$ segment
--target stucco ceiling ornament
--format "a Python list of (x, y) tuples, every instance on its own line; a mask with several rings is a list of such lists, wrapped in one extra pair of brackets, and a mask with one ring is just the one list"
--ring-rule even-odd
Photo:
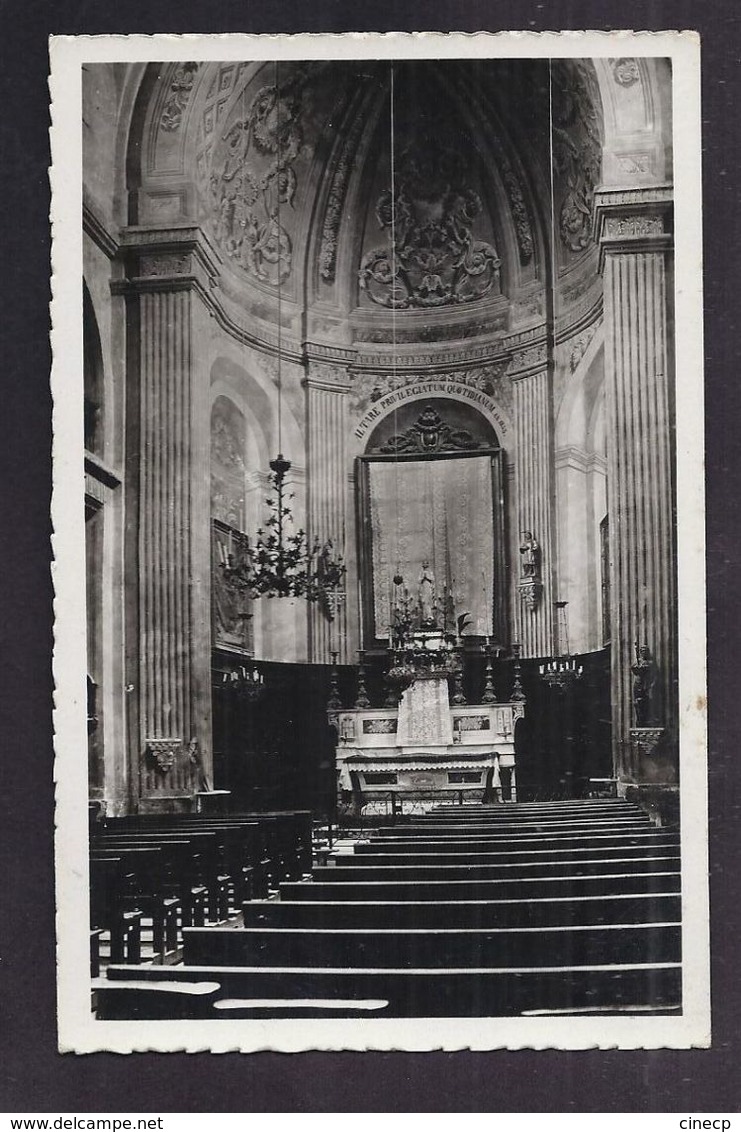
[(272, 85), (258, 91), (245, 115), (234, 121), (224, 135), (216, 152), (210, 178), (211, 229), (214, 240), (224, 253), (254, 278), (274, 286), (288, 278), (292, 265), (292, 246), (290, 236), (279, 220), (279, 205), (292, 205), (298, 183), (293, 164), (301, 149), (302, 135), (298, 120), (299, 100), (295, 94)]
[(499, 166), (511, 208), (519, 248), (520, 262), (525, 265), (531, 262), (533, 255), (533, 238), (528, 211), (520, 183), (508, 158), (501, 150), (499, 156)]
[(334, 281), (335, 275), (339, 230), (350, 176), (365, 122), (361, 115), (357, 114), (345, 140), (334, 170), (326, 207), (322, 230), (322, 240), (320, 254), (320, 270), (322, 279), (328, 282)]
[(446, 422), (432, 406), (428, 405), (414, 424), (406, 430), (389, 438), (378, 450), (381, 454), (428, 453), (444, 451), (470, 451), (482, 447), (482, 443), (467, 430), (457, 428)]
[(165, 101), (160, 120), (160, 128), (167, 132), (174, 132), (178, 130), (182, 122), (183, 115), (188, 103), (190, 96), (200, 64), (196, 62), (185, 62), (177, 65)]
[(600, 317), (580, 335), (572, 341), (569, 356), (569, 367), (572, 374), (577, 370), (598, 329), (602, 322), (602, 318)]
[(630, 87), (640, 81), (640, 72), (637, 59), (633, 58), (619, 58), (611, 62), (613, 72), (613, 76), (616, 83), (624, 87)]
[(592, 241), (592, 207), (594, 192), (600, 176), (602, 147), (599, 122), (594, 100), (598, 95), (586, 74), (577, 64), (562, 62), (554, 71), (554, 108), (552, 129), (554, 163), (559, 179), (562, 198), (559, 214), (559, 232), (563, 244), (574, 253), (588, 248)]
[(490, 292), (499, 278), (500, 259), (492, 244), (474, 239), (473, 223), (482, 210), (481, 198), (465, 182), (465, 164), (461, 152), (433, 138), (407, 146), (401, 155), (395, 185), (381, 193), (375, 209), (379, 224), (389, 235), (389, 244), (372, 250), (364, 257), (359, 274), (360, 286), (376, 304), (395, 309), (425, 308), (469, 302), (481, 298)]

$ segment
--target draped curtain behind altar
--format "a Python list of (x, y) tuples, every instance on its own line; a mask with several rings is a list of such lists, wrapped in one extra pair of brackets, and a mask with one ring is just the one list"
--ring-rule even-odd
[(433, 569), (438, 596), (445, 582), (452, 588), (456, 614), (468, 613), (472, 619), (466, 634), (485, 636), (492, 634), (492, 601), (494, 582), (494, 543), (491, 457), (484, 455), (446, 459), (370, 461), (368, 478), (371, 525), (375, 633), (378, 638), (388, 638), (394, 574), (399, 570), (413, 599), (416, 595), (423, 562), (429, 561)]

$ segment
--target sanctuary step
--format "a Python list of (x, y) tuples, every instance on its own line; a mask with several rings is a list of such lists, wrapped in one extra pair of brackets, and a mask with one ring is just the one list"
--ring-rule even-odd
[[(104, 1017), (190, 1017), (461, 1017), (561, 1012), (671, 1012), (681, 1004), (681, 865), (678, 833), (654, 828), (638, 808), (620, 801), (441, 808), (421, 818), (382, 828), (352, 844), (345, 841), (321, 854), (326, 863), (304, 869), (301, 879), (282, 877), (274, 897), (242, 901), (243, 928), (198, 924), (183, 927), (183, 964), (169, 968), (112, 964), (97, 985), (99, 1009)], [(171, 1016), (160, 984), (165, 980), (212, 989), (177, 999)]]

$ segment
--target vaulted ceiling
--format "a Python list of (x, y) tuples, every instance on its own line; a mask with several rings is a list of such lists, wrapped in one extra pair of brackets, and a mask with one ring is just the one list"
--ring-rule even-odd
[[(340, 321), (345, 340), (428, 339), (469, 338), (545, 318), (554, 279), (565, 302), (580, 300), (598, 278), (591, 226), (592, 197), (604, 167), (605, 116), (598, 74), (590, 60), (503, 59), (499, 60), (339, 61), (151, 65), (141, 80), (132, 125), (128, 165), (130, 222), (141, 224), (198, 222), (208, 235), (219, 260), (219, 282), (225, 301), (268, 323), (302, 318), (336, 336)], [(613, 72), (614, 86), (623, 90), (648, 81), (638, 66)]]

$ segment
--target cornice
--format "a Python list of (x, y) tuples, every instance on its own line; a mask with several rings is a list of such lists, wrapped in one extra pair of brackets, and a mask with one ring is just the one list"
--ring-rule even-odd
[(589, 471), (590, 455), (582, 449), (576, 446), (569, 445), (557, 449), (554, 455), (554, 465), (556, 469), (569, 468), (582, 472)]
[(669, 184), (628, 189), (601, 188), (595, 193), (593, 219), (593, 233), (600, 245), (599, 270), (603, 271), (606, 254), (621, 254), (641, 252), (664, 252), (670, 250), (673, 244), (673, 190)]
[(110, 259), (114, 259), (119, 249), (119, 243), (88, 202), (83, 201), (82, 212), (83, 231), (89, 236), (100, 250)]
[(221, 265), (221, 260), (213, 245), (200, 225), (188, 224), (179, 224), (154, 228), (150, 226), (131, 226), (122, 230), (120, 236), (121, 250), (130, 263), (136, 256), (194, 254), (201, 265), (215, 286)]

